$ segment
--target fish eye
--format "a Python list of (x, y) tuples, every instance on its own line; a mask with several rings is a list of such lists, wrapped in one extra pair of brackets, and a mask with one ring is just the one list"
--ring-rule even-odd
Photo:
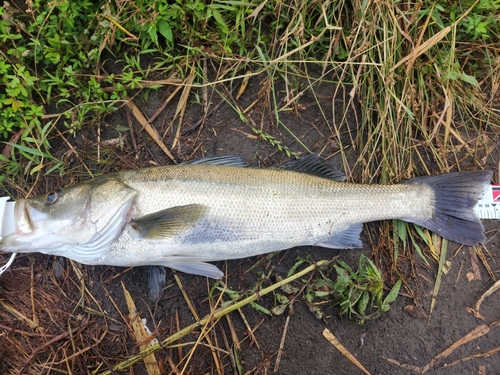
[(56, 203), (60, 196), (60, 190), (54, 190), (47, 193), (45, 200), (45, 203), (49, 205)]

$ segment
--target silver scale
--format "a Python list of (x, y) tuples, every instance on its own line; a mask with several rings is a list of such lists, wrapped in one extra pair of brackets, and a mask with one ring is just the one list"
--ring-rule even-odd
[[(500, 219), (500, 185), (490, 185), (486, 191), (484, 197), (479, 201), (475, 207), (476, 214), (482, 219), (489, 219), (491, 220)], [(15, 231), (14, 214), (14, 208), (15, 202), (9, 201), (9, 197), (0, 197), (0, 239), (4, 236)], [(6, 265), (0, 267), (0, 276), (12, 263), (16, 255), (14, 252)]]

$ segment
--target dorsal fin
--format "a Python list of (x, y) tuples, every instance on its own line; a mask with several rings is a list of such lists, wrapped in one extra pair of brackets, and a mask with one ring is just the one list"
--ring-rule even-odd
[(298, 172), (305, 173), (319, 177), (326, 178), (334, 181), (341, 182), (346, 180), (346, 177), (344, 173), (338, 169), (333, 167), (328, 164), (316, 154), (311, 154), (297, 160), (289, 162), (279, 167), (281, 169), (292, 170)]
[(192, 160), (181, 163), (181, 165), (197, 165), (201, 164), (220, 165), (227, 166), (246, 167), (246, 165), (241, 157), (237, 156), (216, 156), (214, 157), (206, 157)]

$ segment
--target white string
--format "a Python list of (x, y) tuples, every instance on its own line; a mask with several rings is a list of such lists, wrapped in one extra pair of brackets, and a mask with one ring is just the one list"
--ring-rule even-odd
[(18, 253), (12, 253), (12, 254), (9, 260), (4, 266), (0, 267), (0, 275), (1, 275), (10, 267), (14, 260), (17, 254)]

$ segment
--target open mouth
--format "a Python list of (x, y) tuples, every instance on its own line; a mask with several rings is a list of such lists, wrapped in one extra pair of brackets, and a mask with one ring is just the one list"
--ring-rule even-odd
[(28, 202), (24, 199), (19, 199), (16, 203), (14, 211), (16, 226), (16, 234), (26, 234), (31, 233), (34, 229), (43, 225), (47, 219), (47, 214), (41, 212), (30, 206)]
[(16, 230), (16, 234), (24, 234), (31, 233), (32, 229), (33, 229), (30, 221), (28, 212), (26, 210), (26, 199), (20, 199), (16, 202), (14, 214), (15, 216)]

